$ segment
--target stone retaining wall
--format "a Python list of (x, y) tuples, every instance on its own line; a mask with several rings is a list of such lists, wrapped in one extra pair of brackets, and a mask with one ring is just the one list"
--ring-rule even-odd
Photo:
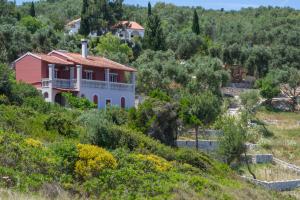
[(286, 162), (277, 158), (274, 158), (274, 162), (279, 165), (280, 165), (285, 168), (289, 169), (295, 172), (300, 173), (300, 167), (297, 166)]
[(252, 156), (252, 163), (260, 164), (265, 163), (269, 163), (273, 162), (273, 155), (271, 154), (258, 154), (254, 155), (250, 155)]
[[(216, 151), (218, 148), (218, 141), (216, 140), (199, 140), (198, 143), (199, 149), (203, 150), (204, 151)], [(177, 140), (177, 146), (180, 147), (196, 148), (196, 141), (194, 140)]]
[(255, 184), (260, 185), (266, 188), (271, 190), (284, 191), (292, 190), (296, 188), (300, 187), (300, 179), (293, 180), (279, 181), (271, 181), (271, 182), (254, 179), (243, 176), (244, 179), (246, 179), (251, 182)]

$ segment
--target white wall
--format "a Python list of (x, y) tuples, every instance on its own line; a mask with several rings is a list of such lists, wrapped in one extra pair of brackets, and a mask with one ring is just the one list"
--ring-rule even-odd
[(95, 94), (96, 95), (98, 96), (98, 108), (105, 108), (106, 104), (106, 99), (110, 99), (111, 101), (111, 105), (120, 106), (121, 106), (121, 98), (124, 97), (125, 97), (125, 106), (126, 108), (130, 108), (135, 106), (135, 93), (131, 91), (121, 90), (117, 90), (90, 88), (86, 88), (82, 87), (81, 90), (80, 94), (83, 95), (92, 102), (93, 102), (93, 98)]
[(74, 26), (75, 27), (70, 27), (69, 31), (69, 35), (72, 35), (77, 34), (80, 28), (80, 21), (79, 21), (75, 23)]

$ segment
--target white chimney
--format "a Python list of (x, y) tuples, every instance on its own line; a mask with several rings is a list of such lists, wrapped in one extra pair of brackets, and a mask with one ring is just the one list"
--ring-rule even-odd
[(82, 56), (83, 58), (87, 58), (88, 54), (88, 49), (87, 44), (88, 46), (88, 40), (86, 39), (81, 39), (82, 49)]

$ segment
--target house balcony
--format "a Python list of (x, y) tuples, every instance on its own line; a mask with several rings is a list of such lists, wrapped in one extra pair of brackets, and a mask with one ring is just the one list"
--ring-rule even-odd
[[(135, 88), (135, 85), (133, 84), (124, 83), (114, 82), (105, 81), (93, 80), (82, 79), (80, 84), (81, 88), (89, 88), (102, 89), (115, 90), (130, 91), (134, 92)], [(45, 88), (50, 88), (48, 87), (57, 88), (78, 90), (78, 88), (77, 79), (71, 79), (73, 80), (67, 79), (56, 79), (52, 80), (46, 79), (42, 79), (42, 87)]]

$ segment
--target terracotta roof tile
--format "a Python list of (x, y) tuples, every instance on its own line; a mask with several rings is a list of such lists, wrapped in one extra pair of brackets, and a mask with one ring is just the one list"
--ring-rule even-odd
[(140, 30), (144, 30), (144, 29), (141, 25), (136, 22), (132, 21), (120, 21), (120, 22), (113, 26), (113, 28), (117, 28), (121, 26), (124, 26), (130, 29)]
[(35, 55), (40, 58), (40, 59), (49, 63), (58, 64), (67, 65), (71, 65), (75, 63), (71, 62), (70, 62), (54, 56), (50, 56), (46, 54), (33, 54)]
[(66, 24), (68, 25), (65, 26), (70, 26), (82, 20), (80, 19), (82, 18), (78, 18), (78, 19), (73, 20)]
[(87, 58), (83, 58), (81, 54), (75, 53), (65, 52), (55, 51), (54, 51), (47, 55), (51, 55), (51, 57), (55, 57), (56, 56), (51, 54), (56, 53), (67, 58), (69, 62), (70, 61), (79, 64), (89, 66), (97, 67), (102, 68), (106, 68), (120, 70), (132, 72), (134, 72), (137, 70), (119, 63), (113, 61), (103, 57), (89, 56)]

